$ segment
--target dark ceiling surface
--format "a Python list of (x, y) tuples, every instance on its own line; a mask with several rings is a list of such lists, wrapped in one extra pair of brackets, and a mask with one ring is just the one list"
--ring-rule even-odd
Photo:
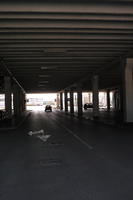
[(23, 3), (19, 3), (19, 1), (6, 1), (0, 2), (0, 57), (4, 63), (22, 86), (26, 92), (30, 92), (59, 91), (87, 76), (91, 76), (95, 73), (105, 69), (105, 76), (102, 78), (103, 83), (110, 79), (113, 83), (119, 78), (119, 74), (115, 70), (116, 65), (107, 76), (106, 72), (110, 64), (120, 59), (123, 55), (127, 55), (133, 49), (133, 1), (126, 1), (122, 0), (92, 1), (70, 1), (51, 1), (42, 1), (23, 1)]

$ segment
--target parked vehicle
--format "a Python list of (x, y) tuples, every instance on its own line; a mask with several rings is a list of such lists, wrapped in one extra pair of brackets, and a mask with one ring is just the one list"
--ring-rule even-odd
[(89, 108), (93, 108), (93, 104), (91, 103), (85, 103), (84, 105), (84, 109), (87, 110)]
[(47, 111), (52, 112), (52, 106), (50, 105), (46, 105), (45, 110), (45, 112), (49, 112)]

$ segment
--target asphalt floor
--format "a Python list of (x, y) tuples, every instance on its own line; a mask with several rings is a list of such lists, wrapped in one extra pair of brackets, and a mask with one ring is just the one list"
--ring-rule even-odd
[(132, 127), (113, 127), (95, 122), (87, 121), (69, 116), (57, 111), (44, 113), (46, 112), (32, 112), (20, 127), (16, 130), (0, 131), (0, 200), (45, 200), (54, 200), (52, 199), (61, 200), (133, 200), (133, 131)]

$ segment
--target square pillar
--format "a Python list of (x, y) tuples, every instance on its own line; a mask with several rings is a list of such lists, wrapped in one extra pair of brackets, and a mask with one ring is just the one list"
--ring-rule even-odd
[(24, 97), (23, 92), (20, 88), (19, 92), (21, 93), (19, 93), (20, 97), (20, 103), (19, 101), (20, 109), (20, 113), (21, 115), (24, 111)]
[(83, 113), (82, 104), (82, 92), (81, 88), (79, 88), (77, 93), (77, 97), (78, 109), (78, 116), (81, 117)]
[(23, 111), (27, 110), (26, 109), (26, 96), (24, 92), (23, 93)]
[(5, 109), (7, 113), (7, 116), (10, 120), (12, 116), (12, 102), (11, 93), (12, 95), (11, 86), (11, 78), (7, 76), (5, 77), (4, 78), (5, 95)]
[(67, 91), (65, 89), (64, 95), (65, 107), (65, 112), (68, 112), (68, 104)]
[(74, 112), (74, 99), (73, 94), (74, 96), (72, 89), (70, 92), (70, 113), (73, 114)]
[(110, 90), (108, 88), (107, 93), (107, 111), (110, 111)]
[(61, 91), (60, 94), (60, 110), (63, 110), (63, 95)]
[(60, 107), (60, 97), (58, 92), (57, 94), (56, 103), (57, 109), (61, 108)]
[(22, 94), (20, 89), (15, 83), (13, 86), (13, 99), (14, 111), (14, 115), (18, 116), (21, 115), (22, 110), (23, 108), (22, 109), (23, 105)]
[(93, 118), (95, 119), (99, 117), (99, 94), (98, 83), (99, 79), (98, 75), (94, 75), (92, 81), (93, 96)]
[(123, 106), (124, 112), (124, 121), (129, 123), (132, 122), (133, 124), (133, 58), (129, 59), (126, 60), (124, 75), (124, 85), (125, 85), (123, 89), (123, 96), (124, 94), (123, 98), (124, 108)]
[(18, 101), (18, 88), (16, 84), (14, 84), (13, 87), (13, 103), (14, 111), (14, 115), (18, 115), (18, 106), (19, 108)]

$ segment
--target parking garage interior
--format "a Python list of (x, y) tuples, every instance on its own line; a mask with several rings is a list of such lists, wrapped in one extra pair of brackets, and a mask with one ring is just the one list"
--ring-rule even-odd
[[(30, 199), (65, 200), (77, 199), (84, 200), (102, 199), (115, 200), (133, 200), (132, 184), (133, 186), (133, 163), (132, 159), (133, 147), (132, 142), (133, 138), (132, 134), (133, 130), (133, 0), (90, 0), (74, 1), (76, 0), (48, 1), (32, 1), (28, 0), (23, 2), (6, 0), (0, 2), (0, 200)], [(52, 105), (52, 112), (45, 112), (45, 105)], [(50, 95), (55, 95), (52, 100), (47, 100), (43, 97), (47, 94)], [(39, 100), (37, 95), (42, 95)], [(35, 97), (30, 97), (31, 93)], [(37, 105), (36, 109), (32, 108)]]

